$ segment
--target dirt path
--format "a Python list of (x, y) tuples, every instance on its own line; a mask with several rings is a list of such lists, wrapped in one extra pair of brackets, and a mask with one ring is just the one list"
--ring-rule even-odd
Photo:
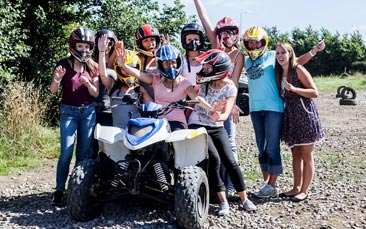
[[(232, 202), (232, 213), (226, 218), (217, 217), (214, 213), (215, 206), (210, 210), (209, 223), (210, 228), (246, 226), (250, 228), (366, 228), (366, 101), (366, 90), (357, 94), (358, 106), (340, 106), (333, 92), (321, 92), (319, 97), (316, 101), (326, 135), (323, 141), (316, 145), (314, 153), (316, 168), (315, 177), (311, 187), (309, 200), (296, 204), (278, 199), (266, 200), (252, 199), (258, 207), (257, 213), (249, 214), (242, 211), (236, 203)], [(104, 216), (85, 224), (67, 220), (66, 224), (62, 224), (67, 216), (66, 210), (54, 211), (50, 204), (50, 198), (54, 185), (56, 165), (57, 160), (49, 160), (41, 167), (31, 172), (17, 174), (10, 176), (0, 176), (0, 225), (4, 225), (19, 228), (26, 228), (30, 225), (45, 229), (49, 223), (54, 228), (58, 228), (62, 225), (73, 225), (79, 228), (126, 228), (122, 225), (129, 225), (127, 228), (154, 228), (164, 225), (170, 228), (174, 227), (174, 216), (155, 212), (152, 208), (146, 219), (145, 210), (135, 206), (129, 210), (129, 216), (124, 218), (118, 205), (105, 209)], [(249, 192), (255, 191), (262, 184), (256, 155), (257, 153), (250, 117), (241, 117), (241, 122), (237, 127), (237, 143), (240, 150), (240, 164), (246, 178), (246, 185)], [(285, 169), (278, 183), (281, 191), (289, 189), (292, 182), (291, 169), (291, 156), (288, 148), (282, 146), (283, 158)], [(25, 214), (24, 212), (18, 213), (19, 206), (29, 205), (30, 217), (19, 222), (19, 214)], [(44, 218), (48, 224), (41, 224), (42, 217), (35, 223), (33, 217), (40, 217), (39, 214), (50, 214), (50, 212), (55, 216)], [(30, 197), (35, 199), (36, 204), (32, 205)], [(128, 219), (133, 215), (137, 215), (132, 220)], [(150, 227), (146, 227), (147, 219)], [(42, 203), (42, 207), (38, 206)]]

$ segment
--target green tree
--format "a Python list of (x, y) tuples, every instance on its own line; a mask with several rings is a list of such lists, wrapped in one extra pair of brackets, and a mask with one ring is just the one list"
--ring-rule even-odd
[(91, 17), (96, 9), (94, 6), (95, 1), (80, 0), (76, 1), (68, 0), (63, 1), (49, 0), (40, 0), (36, 1), (30, 0), (22, 0), (22, 8), (24, 11), (24, 17), (22, 23), (22, 29), (28, 33), (28, 38), (25, 45), (32, 47), (27, 58), (23, 58), (21, 61), (19, 74), (28, 81), (33, 80), (40, 83), (49, 83), (55, 62), (67, 54), (67, 40), (73, 28), (81, 26), (88, 26), (85, 19)]
[(22, 28), (22, 20), (24, 17), (24, 11), (21, 6), (21, 0), (16, 0), (11, 3), (8, 1), (0, 1), (0, 16), (2, 19), (0, 23), (0, 82), (4, 83), (14, 78), (16, 73), (19, 72), (19, 59), (28, 57), (29, 55), (28, 51), (32, 48), (24, 43), (28, 37), (26, 32)]
[(95, 30), (99, 30), (105, 28), (114, 31), (119, 40), (123, 40), (126, 48), (135, 49), (135, 30), (141, 25), (146, 24), (150, 24), (154, 26), (158, 29), (160, 34), (168, 35), (170, 38), (172, 43), (176, 45), (178, 44), (179, 40), (177, 39), (181, 29), (188, 22), (195, 20), (194, 17), (185, 18), (184, 5), (182, 5), (180, 0), (174, 0), (174, 6), (169, 7), (165, 3), (160, 10), (158, 3), (154, 0), (128, 0), (124, 1), (112, 0), (107, 0), (102, 3), (100, 8), (95, 17), (92, 18), (90, 24), (94, 25)]

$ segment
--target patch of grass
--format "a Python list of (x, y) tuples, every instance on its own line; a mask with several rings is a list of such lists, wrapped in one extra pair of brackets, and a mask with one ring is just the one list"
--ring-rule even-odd
[(355, 75), (344, 78), (340, 78), (339, 76), (318, 76), (313, 78), (316, 85), (319, 91), (336, 91), (338, 87), (344, 85), (352, 88), (356, 90), (365, 90), (366, 88), (366, 76), (361, 74), (355, 74)]
[(263, 175), (259, 172), (251, 171), (247, 171), (243, 173), (244, 179), (244, 180), (248, 180), (255, 181), (260, 177)]
[(0, 175), (6, 175), (13, 174), (20, 171), (26, 171), (36, 166), (40, 166), (43, 159), (48, 158), (53, 158), (57, 157), (59, 150), (59, 134), (56, 128), (47, 127), (46, 122), (43, 120), (47, 109), (47, 101), (41, 101), (41, 88), (36, 88), (32, 83), (18, 82), (13, 82), (5, 87), (3, 100), (1, 101), (0, 108)]

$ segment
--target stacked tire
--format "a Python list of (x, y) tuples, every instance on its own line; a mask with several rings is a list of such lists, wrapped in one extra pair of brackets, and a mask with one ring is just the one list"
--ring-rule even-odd
[(338, 87), (337, 92), (336, 98), (340, 98), (339, 103), (341, 105), (357, 105), (356, 96), (356, 92), (353, 88), (342, 85), (343, 86)]

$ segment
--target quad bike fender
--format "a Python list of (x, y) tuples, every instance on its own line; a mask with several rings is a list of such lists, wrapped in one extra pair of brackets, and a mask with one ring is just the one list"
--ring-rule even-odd
[(183, 169), (183, 168), (191, 165), (195, 165), (199, 163), (208, 158), (208, 137), (207, 132), (205, 128), (202, 127), (197, 129), (184, 129), (175, 131), (170, 134), (164, 141), (173, 143), (175, 154), (174, 158), (175, 162), (175, 168), (179, 169)]
[(125, 147), (123, 143), (123, 139), (125, 131), (122, 129), (117, 127), (103, 126), (102, 126), (98, 123), (95, 128), (94, 131), (94, 138), (98, 140), (99, 148), (100, 151), (102, 151), (110, 158), (114, 161), (124, 160), (126, 155), (129, 153), (129, 150)]

